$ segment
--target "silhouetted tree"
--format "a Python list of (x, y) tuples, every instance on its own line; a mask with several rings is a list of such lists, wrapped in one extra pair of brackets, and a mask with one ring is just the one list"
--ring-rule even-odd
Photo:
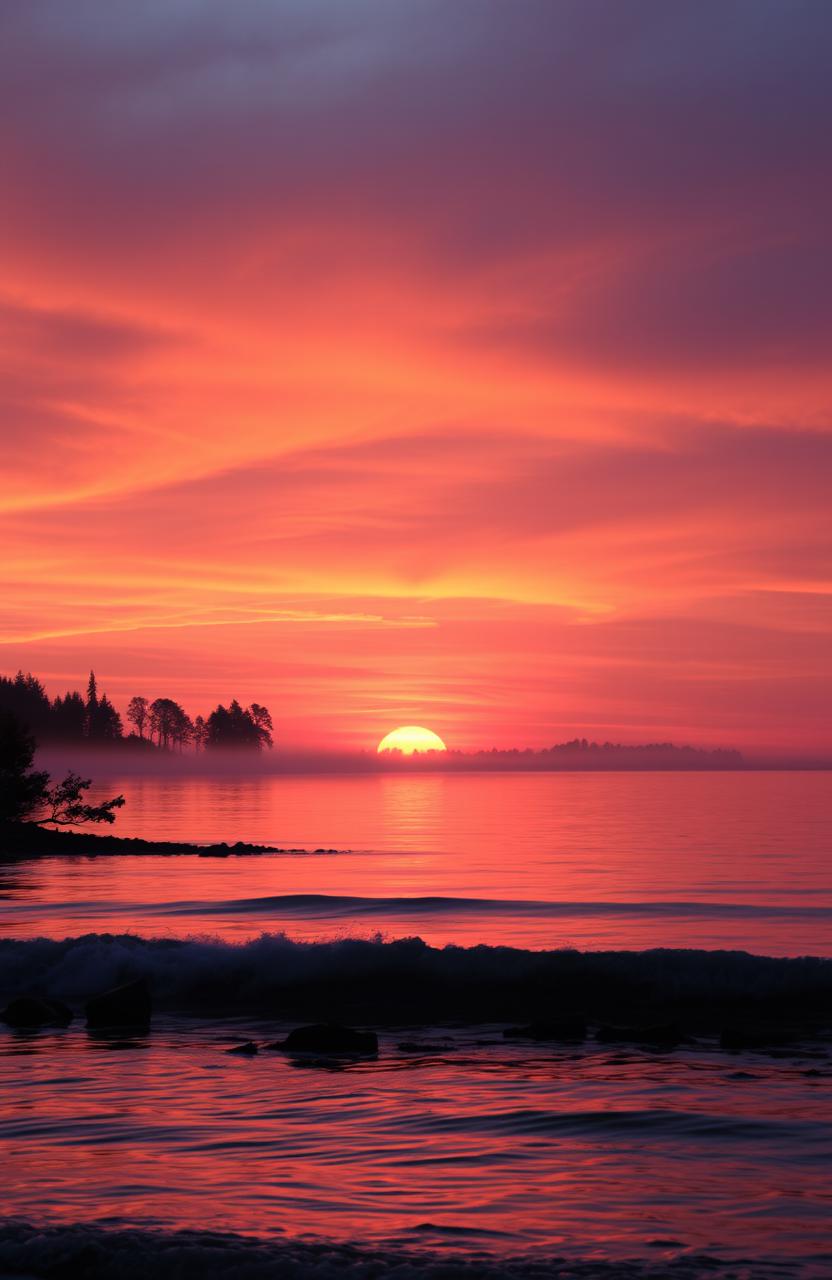
[(53, 700), (49, 736), (68, 741), (81, 740), (85, 734), (87, 714), (84, 700), (78, 691), (68, 691), (62, 699), (59, 695)]
[(194, 730), (194, 724), (188, 715), (180, 707), (181, 715), (176, 722), (174, 737), (174, 741), (181, 751), (193, 740)]
[(49, 781), (49, 774), (42, 771), (33, 771), (33, 765), (36, 747), (35, 740), (15, 715), (5, 710), (0, 713), (0, 821), (5, 823), (22, 821), (36, 808), (44, 803)]
[(207, 739), (207, 727), (205, 719), (202, 715), (197, 715), (193, 723), (193, 728), (192, 739), (195, 751), (198, 752), (205, 747)]
[(168, 698), (158, 698), (150, 706), (150, 734), (156, 734), (159, 746), (166, 749), (175, 745), (183, 746), (190, 734), (191, 722), (184, 710), (178, 703)]
[(114, 810), (125, 805), (124, 797), (120, 795), (95, 806), (84, 801), (83, 793), (91, 785), (91, 781), (69, 772), (62, 782), (50, 787), (50, 777), (48, 772), (33, 770), (36, 742), (16, 717), (5, 711), (0, 714), (0, 821), (7, 823), (26, 821), (36, 824), (79, 825), (91, 822), (113, 823), (115, 817)]
[(91, 780), (69, 772), (61, 783), (46, 789), (41, 803), (45, 806), (46, 812), (37, 816), (30, 812), (29, 820), (38, 825), (53, 824), (61, 826), (103, 822), (111, 824), (116, 820), (114, 810), (125, 805), (124, 795), (119, 795), (94, 806), (84, 800), (83, 793), (91, 784)]
[(89, 737), (92, 741), (101, 742), (110, 742), (119, 739), (123, 736), (121, 717), (105, 693), (98, 701), (92, 712), (88, 711)]
[(98, 705), (97, 684), (94, 672), (91, 670), (88, 682), (86, 702), (88, 717), (93, 717)]
[(253, 702), (248, 710), (260, 736), (260, 744), (273, 748), (273, 724), (271, 716), (266, 707)]
[(221, 704), (209, 715), (206, 724), (206, 747), (214, 749), (235, 748), (261, 749), (265, 745), (272, 746), (271, 727), (271, 718), (267, 709), (256, 704), (259, 721), (255, 720), (253, 708), (243, 708), (235, 698), (227, 708)]
[(140, 739), (144, 739), (144, 730), (149, 726), (150, 718), (150, 704), (148, 699), (142, 696), (133, 696), (129, 702), (126, 714), (127, 718), (135, 727)]
[(35, 734), (44, 735), (49, 733), (51, 716), (51, 707), (49, 699), (41, 682), (30, 673), (24, 674), (20, 669), (13, 678), (0, 677), (0, 709), (14, 715)]
[[(200, 715), (193, 722), (180, 704), (169, 698), (158, 698), (151, 703), (144, 696), (136, 695), (129, 700), (126, 719), (136, 730), (129, 735), (133, 745), (158, 743), (164, 749), (178, 748), (181, 752), (192, 743), (195, 752), (210, 747), (237, 747), (260, 748), (273, 746), (273, 722), (268, 708), (256, 702), (245, 708), (235, 698), (227, 707), (220, 704), (207, 719)], [(72, 690), (51, 702), (39, 680), (30, 673), (19, 672), (13, 677), (0, 677), (0, 708), (13, 714), (32, 731), (38, 740), (81, 741), (104, 746), (123, 739), (124, 733), (121, 717), (106, 693), (100, 692), (95, 672), (90, 670), (85, 695)]]
[(111, 742), (122, 737), (123, 732), (120, 716), (105, 693), (99, 698), (95, 674), (91, 670), (87, 688), (86, 713), (86, 732), (88, 739), (94, 742)]

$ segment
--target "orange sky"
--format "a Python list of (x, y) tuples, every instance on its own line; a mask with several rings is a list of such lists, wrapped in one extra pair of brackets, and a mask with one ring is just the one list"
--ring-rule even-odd
[(90, 665), (121, 708), (132, 693), (176, 696), (193, 715), (235, 695), (268, 703), (285, 745), (372, 746), (395, 723), (427, 723), (452, 746), (541, 745), (575, 735), (814, 750), (832, 748), (830, 438), (832, 306), (832, 184), (828, 162), (830, 11), (825, 3), (611, 1), (376, 0), (119, 4), (45, 2), (7, 7), (0, 19), (3, 111), (0, 115), (0, 421), (3, 433), (1, 670), (34, 669), (54, 693), (83, 683)]

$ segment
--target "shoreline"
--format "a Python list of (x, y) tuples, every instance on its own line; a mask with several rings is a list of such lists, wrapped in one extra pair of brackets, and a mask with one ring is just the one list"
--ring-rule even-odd
[(425, 1222), (410, 1228), (413, 1243), (345, 1240), (250, 1234), (207, 1228), (161, 1228), (141, 1222), (115, 1228), (88, 1221), (64, 1222), (11, 1219), (0, 1220), (0, 1266), (4, 1273), (32, 1280), (53, 1280), (58, 1275), (76, 1274), (90, 1280), (143, 1280), (151, 1272), (160, 1280), (182, 1280), (190, 1275), (253, 1280), (295, 1280), (302, 1275), (326, 1280), (330, 1278), (419, 1280), (436, 1276), (436, 1280), (614, 1280), (692, 1280), (701, 1275), (713, 1280), (731, 1280), (741, 1272), (766, 1280), (790, 1280), (823, 1275), (831, 1255), (799, 1254), (737, 1259), (736, 1250), (726, 1250), (720, 1258), (713, 1250), (688, 1249), (680, 1241), (646, 1238), (642, 1251), (600, 1258), (592, 1247), (582, 1256), (573, 1250), (524, 1249), (515, 1241), (501, 1241), (486, 1228), (466, 1231)]
[(332, 848), (287, 848), (254, 844), (239, 841), (231, 845), (224, 842), (202, 845), (187, 842), (147, 840), (143, 838), (99, 834), (84, 830), (56, 830), (29, 823), (17, 823), (0, 827), (0, 862), (11, 862), (31, 858), (56, 856), (81, 857), (104, 856), (195, 856), (207, 858), (221, 858), (235, 856), (252, 856), (269, 854), (310, 856), (333, 855), (343, 851)]

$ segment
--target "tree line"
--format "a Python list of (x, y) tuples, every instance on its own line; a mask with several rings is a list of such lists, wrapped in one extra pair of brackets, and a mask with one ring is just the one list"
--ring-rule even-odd
[(123, 744), (173, 751), (239, 748), (259, 749), (273, 747), (273, 722), (267, 707), (255, 702), (245, 707), (235, 698), (226, 706), (220, 704), (207, 716), (198, 715), (192, 719), (180, 704), (169, 698), (150, 699), (140, 695), (131, 697), (125, 716), (131, 728), (126, 734), (120, 714), (105, 693), (100, 693), (94, 672), (90, 673), (85, 696), (76, 690), (50, 700), (41, 681), (31, 674), (19, 671), (14, 677), (0, 677), (0, 712), (7, 712), (27, 727), (42, 742), (67, 742), (91, 745)]

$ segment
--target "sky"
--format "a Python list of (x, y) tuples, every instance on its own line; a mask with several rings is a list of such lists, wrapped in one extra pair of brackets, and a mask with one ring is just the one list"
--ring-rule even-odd
[(54, 693), (84, 685), (90, 666), (121, 710), (132, 694), (174, 696), (194, 715), (232, 697), (267, 703), (284, 747), (371, 747), (395, 724), (425, 724), (455, 748), (547, 744), (577, 736), (801, 752), (832, 749), (832, 326), (831, 5), (825, 0), (226, 0), (43, 0), (0, 8), (0, 593), (0, 671), (34, 670)]

